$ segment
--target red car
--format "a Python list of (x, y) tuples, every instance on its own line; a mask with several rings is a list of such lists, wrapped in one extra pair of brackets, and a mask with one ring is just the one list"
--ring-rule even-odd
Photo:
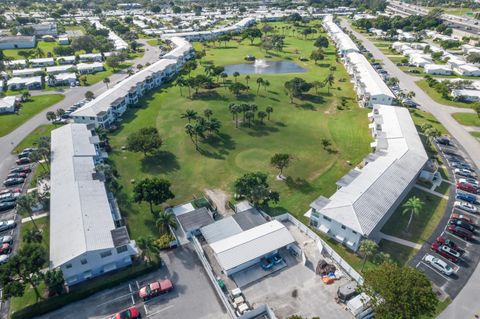
[(430, 248), (438, 254), (451, 261), (455, 263), (457, 263), (460, 257), (460, 253), (457, 251), (445, 245), (442, 245), (438, 243), (433, 243)]
[(468, 183), (461, 182), (457, 182), (456, 185), (457, 188), (464, 191), (475, 194), (477, 193), (477, 188), (472, 185)]
[(141, 317), (140, 313), (138, 311), (135, 307), (131, 307), (118, 313), (112, 316), (111, 319), (136, 319)]
[(473, 233), (461, 227), (454, 225), (451, 224), (447, 226), (447, 231), (465, 240), (471, 240), (473, 236)]
[(28, 165), (24, 165), (16, 167), (15, 167), (10, 170), (10, 173), (22, 172), (26, 173), (30, 173), (31, 171), (31, 167)]
[(449, 239), (442, 236), (440, 236), (436, 238), (436, 243), (440, 244), (441, 245), (445, 245), (451, 248), (460, 252), (461, 250), (456, 243)]
[(171, 281), (168, 279), (163, 279), (165, 280), (155, 281), (153, 282), (144, 287), (142, 287), (139, 291), (139, 297), (143, 299), (143, 300), (147, 300), (151, 298), (167, 292), (169, 292), (173, 289), (173, 285)]
[(457, 219), (462, 220), (470, 224), (474, 224), (473, 220), (469, 217), (465, 215), (461, 214), (453, 213), (451, 216), (452, 219)]
[(31, 162), (29, 158), (27, 157), (25, 158), (20, 158), (16, 160), (16, 164), (18, 165), (29, 164)]
[(11, 250), (10, 244), (6, 243), (2, 244), (1, 243), (0, 250), (0, 255), (7, 254), (8, 254), (12, 251)]

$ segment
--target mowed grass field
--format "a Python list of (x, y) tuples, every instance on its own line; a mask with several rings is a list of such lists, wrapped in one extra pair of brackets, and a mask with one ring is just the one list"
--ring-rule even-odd
[(63, 100), (64, 96), (60, 94), (50, 94), (48, 95), (42, 95), (30, 97), (28, 101), (23, 103), (18, 113), (12, 114), (0, 114), (0, 137), (6, 135), (43, 110)]
[(35, 51), (37, 47), (38, 48), (41, 48), (44, 53), (46, 58), (48, 53), (51, 53), (53, 57), (55, 55), (53, 51), (55, 47), (59, 46), (58, 42), (57, 41), (49, 42), (41, 41), (37, 41), (37, 44), (35, 48), (27, 49), (13, 49), (3, 50), (5, 56), (10, 57), (15, 60), (18, 59), (26, 59), (20, 53), (20, 52), (25, 51)]
[[(273, 206), (271, 213), (288, 211), (305, 221), (303, 215), (309, 207), (310, 202), (320, 195), (330, 196), (336, 189), (335, 182), (361, 160), (370, 150), (371, 136), (368, 127), (367, 110), (358, 107), (348, 75), (341, 64), (336, 63), (333, 44), (326, 50), (326, 59), (315, 65), (313, 61), (299, 62), (299, 56), (309, 56), (313, 48), (313, 37), (306, 40), (288, 35), (284, 52), (265, 52), (258, 47), (258, 38), (252, 46), (248, 40), (241, 43), (231, 41), (218, 47), (206, 48), (206, 55), (201, 62), (212, 61), (216, 66), (244, 62), (244, 58), (248, 53), (260, 58), (270, 55), (276, 60), (291, 60), (307, 69), (306, 73), (292, 74), (260, 75), (271, 83), (267, 90), (261, 88), (257, 96), (257, 75), (251, 74), (249, 84), (251, 89), (238, 100), (226, 89), (221, 87), (204, 94), (200, 98), (188, 99), (185, 87), (182, 96), (178, 87), (168, 86), (146, 97), (137, 109), (129, 109), (125, 115), (119, 130), (109, 138), (114, 151), (109, 155), (120, 175), (120, 182), (123, 188), (118, 197), (120, 206), (133, 238), (150, 234), (157, 235), (154, 221), (147, 204), (132, 204), (133, 180), (138, 181), (146, 177), (156, 176), (169, 179), (176, 197), (166, 205), (175, 205), (190, 201), (194, 195), (199, 196), (207, 189), (219, 189), (231, 195), (233, 182), (245, 173), (259, 171), (267, 173), (271, 187), (280, 192), (280, 202)], [(199, 141), (202, 152), (197, 152), (184, 127), (188, 122), (180, 116), (186, 109), (193, 109), (201, 115), (206, 108), (213, 110), (213, 116), (222, 122), (219, 137)], [(142, 154), (121, 150), (129, 134), (147, 126), (155, 126), (165, 142), (159, 155), (144, 158)], [(308, 81), (323, 81), (328, 74), (330, 65), (336, 66), (335, 83), (328, 94), (327, 88), (320, 89), (317, 96), (313, 88), (302, 100), (295, 99), (295, 104), (291, 104), (284, 90), (284, 82), (298, 76)], [(255, 103), (260, 111), (271, 105), (274, 109), (270, 120), (265, 120), (265, 124), (256, 123), (250, 128), (243, 126), (237, 129), (227, 106), (231, 103)], [(270, 166), (270, 158), (276, 153), (289, 153), (295, 158), (284, 174), (290, 178), (287, 182), (276, 181), (275, 176), (279, 172)], [(324, 151), (321, 142), (324, 137), (332, 142), (332, 151)], [(346, 98), (348, 110), (336, 110), (342, 97)], [(203, 67), (199, 65), (195, 73), (203, 73)], [(241, 75), (237, 80), (245, 84), (245, 76)], [(197, 49), (203, 48), (202, 44), (194, 44)]]

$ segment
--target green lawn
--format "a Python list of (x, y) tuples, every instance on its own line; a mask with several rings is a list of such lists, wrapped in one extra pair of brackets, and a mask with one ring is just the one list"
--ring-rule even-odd
[[(166, 204), (173, 205), (191, 201), (193, 194), (199, 195), (206, 189), (220, 189), (231, 194), (233, 181), (246, 172), (261, 171), (269, 174), (269, 181), (273, 189), (279, 191), (281, 199), (271, 213), (289, 211), (298, 217), (302, 217), (310, 202), (320, 195), (330, 196), (336, 189), (335, 182), (355, 165), (370, 151), (371, 136), (368, 129), (367, 110), (358, 108), (350, 81), (337, 81), (349, 78), (342, 65), (335, 62), (334, 47), (330, 46), (326, 51), (326, 59), (317, 65), (312, 62), (300, 62), (297, 57), (308, 56), (313, 49), (313, 41), (287, 36), (285, 52), (269, 52), (276, 60), (290, 59), (307, 69), (307, 73), (293, 74), (261, 75), (272, 84), (266, 91), (262, 88), (257, 96), (256, 75), (252, 75), (249, 84), (252, 89), (239, 100), (224, 88), (218, 88), (194, 100), (186, 98), (187, 88), (183, 89), (182, 97), (179, 88), (169, 86), (145, 98), (138, 109), (129, 109), (123, 118), (120, 130), (111, 135), (112, 152), (110, 157), (120, 174), (120, 182), (123, 188), (118, 197), (120, 206), (133, 238), (147, 234), (157, 234), (148, 206), (131, 203), (133, 181), (152, 175), (169, 179), (176, 197)], [(191, 107), (201, 114), (207, 107), (213, 110), (213, 116), (221, 121), (222, 127), (219, 137), (200, 141), (201, 153), (196, 151), (194, 145), (184, 131), (186, 120), (179, 118), (182, 112)], [(144, 158), (141, 154), (120, 150), (129, 134), (145, 126), (156, 126), (164, 140), (161, 153), (157, 156)], [(221, 47), (207, 48), (203, 61), (212, 61), (218, 65), (244, 62), (243, 57), (250, 53), (260, 58), (267, 54), (259, 48), (257, 39), (252, 47), (247, 40), (240, 45), (234, 40)], [(326, 88), (320, 89), (318, 96), (312, 88), (303, 100), (295, 100), (295, 105), (290, 104), (283, 87), (285, 81), (299, 75), (307, 81), (322, 80), (327, 76), (329, 65), (336, 65), (335, 76), (337, 80), (330, 92)], [(266, 120), (265, 124), (255, 123), (251, 129), (245, 126), (237, 129), (228, 110), (229, 102), (245, 102), (258, 104), (258, 109), (263, 110), (270, 105), (275, 108), (270, 121)], [(277, 152), (286, 152), (295, 156), (295, 160), (284, 173), (291, 178), (286, 182), (275, 181), (276, 170), (269, 166), (270, 157)], [(334, 152), (328, 152), (321, 147), (322, 137), (332, 140)], [(342, 96), (347, 98), (348, 110), (336, 110)], [(237, 81), (246, 83), (242, 75)], [(196, 43), (195, 47), (199, 49), (203, 45)], [(200, 66), (195, 72), (204, 72)]]
[(480, 132), (470, 132), (470, 134), (478, 139), (480, 139)]
[(448, 192), (449, 192), (451, 186), (452, 186), (451, 184), (446, 182), (442, 182), (439, 186), (435, 188), (436, 193), (437, 192), (448, 196)]
[(47, 167), (46, 164), (41, 165), (39, 163), (35, 168), (28, 187), (33, 188), (37, 187), (38, 182), (40, 177), (45, 175), (47, 172), (48, 174), (47, 176), (49, 176), (48, 165)]
[[(54, 51), (53, 53), (54, 48), (59, 46), (58, 42), (56, 41), (52, 42), (38, 41), (36, 47), (41, 48), (46, 57), (48, 53), (51, 53), (53, 57), (54, 55), (55, 57)], [(31, 48), (33, 49), (13, 49), (3, 50), (5, 56), (11, 57), (13, 59), (25, 59), (25, 57), (20, 54), (19, 53), (23, 51), (29, 51), (31, 50), (35, 52), (36, 48)]]
[[(12, 313), (27, 306), (35, 303), (36, 299), (35, 293), (32, 287), (28, 287), (25, 291), (24, 296), (20, 297), (10, 298), (10, 307), (9, 311)], [(48, 217), (43, 217), (35, 220), (37, 227), (42, 231), (43, 237), (41, 245), (46, 249), (47, 253), (46, 257), (47, 261), (44, 267), (48, 267), (49, 251), (49, 222)], [(23, 240), (23, 235), (26, 230), (32, 229), (35, 227), (31, 221), (21, 225), (21, 230), (19, 248), (21, 248), (25, 243)], [(45, 291), (45, 286), (43, 282), (42, 282), (39, 289), (41, 292)]]
[(473, 107), (474, 103), (468, 103), (450, 100), (443, 98), (441, 94), (439, 93), (434, 89), (428, 86), (427, 81), (423, 79), (415, 82), (423, 91), (424, 91), (435, 101), (442, 104), (452, 106), (458, 107), (469, 108)]
[[(426, 241), (440, 221), (445, 212), (447, 200), (418, 189), (417, 188), (413, 188), (402, 203), (397, 209), (392, 216), (384, 226), (381, 231), (386, 234), (392, 235), (401, 238), (417, 243), (422, 243)], [(402, 205), (413, 196), (418, 196), (424, 203), (423, 209), (418, 216), (414, 216), (408, 232), (406, 232), (406, 228), (410, 214), (411, 213), (402, 214), (403, 209)]]
[(58, 127), (58, 126), (51, 124), (47, 124), (45, 125), (41, 125), (36, 128), (19, 143), (12, 152), (12, 153), (17, 154), (21, 152), (24, 149), (28, 147), (32, 147), (33, 146), (35, 141), (37, 141), (40, 137), (45, 136), (50, 136), (50, 132), (54, 129)]
[(418, 251), (416, 249), (402, 245), (386, 240), (381, 240), (379, 244), (379, 250), (383, 252), (387, 253), (391, 256), (392, 260), (402, 266), (407, 265), (410, 260)]
[(453, 113), (452, 116), (456, 121), (462, 125), (469, 126), (476, 126), (480, 127), (480, 119), (478, 115), (474, 113)]
[(6, 114), (0, 115), (0, 137), (6, 135), (40, 112), (49, 107), (63, 100), (64, 96), (60, 94), (51, 94), (49, 95), (42, 95), (38, 96), (30, 97), (28, 101), (22, 104), (22, 106), (17, 114)]
[(437, 129), (442, 133), (440, 134), (448, 134), (448, 132), (444, 126), (430, 113), (416, 109), (410, 109), (410, 112), (415, 125), (418, 131), (422, 125), (426, 123), (430, 124), (433, 127)]
[(87, 85), (92, 85), (98, 82), (99, 82), (115, 73), (116, 73), (120, 70), (126, 69), (131, 66), (131, 63), (125, 62), (119, 66), (119, 68), (114, 71), (113, 69), (109, 67), (105, 64), (104, 67), (105, 70), (94, 74), (90, 74), (86, 75), (87, 77)]

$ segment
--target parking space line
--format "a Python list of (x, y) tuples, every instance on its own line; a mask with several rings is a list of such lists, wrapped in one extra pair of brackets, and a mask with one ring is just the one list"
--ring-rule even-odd
[(130, 294), (132, 303), (132, 305), (135, 305), (135, 301), (133, 295), (134, 294)]
[(148, 315), (148, 310), (146, 304), (143, 305), (145, 312), (145, 314)]
[(138, 282), (136, 279), (135, 283), (136, 281), (137, 290), (140, 290), (140, 287)]
[(160, 313), (173, 307), (175, 306), (173, 305), (169, 305), (171, 306), (168, 306), (164, 308), (149, 314), (147, 317), (151, 317), (152, 316)]
[[(428, 264), (426, 263), (422, 260), (422, 261), (418, 263), (424, 265), (435, 272), (436, 273), (440, 275), (442, 277), (447, 280), (448, 280), (452, 279), (446, 276), (442, 273), (437, 270)], [(418, 265), (417, 266), (418, 268)]]
[(104, 305), (111, 303), (118, 300), (123, 299), (129, 296), (131, 296), (131, 293), (129, 293), (118, 297), (96, 305), (97, 308)]

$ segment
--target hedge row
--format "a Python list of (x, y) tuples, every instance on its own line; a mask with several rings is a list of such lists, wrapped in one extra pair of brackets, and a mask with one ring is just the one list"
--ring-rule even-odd
[(79, 285), (78, 287), (74, 287), (69, 293), (58, 296), (52, 297), (29, 306), (12, 313), (11, 319), (27, 319), (42, 315), (67, 305), (68, 304), (84, 299), (96, 293), (105, 289), (111, 288), (126, 281), (153, 271), (159, 268), (161, 264), (159, 263), (152, 263), (150, 264), (142, 264), (130, 267), (114, 273), (106, 275)]

